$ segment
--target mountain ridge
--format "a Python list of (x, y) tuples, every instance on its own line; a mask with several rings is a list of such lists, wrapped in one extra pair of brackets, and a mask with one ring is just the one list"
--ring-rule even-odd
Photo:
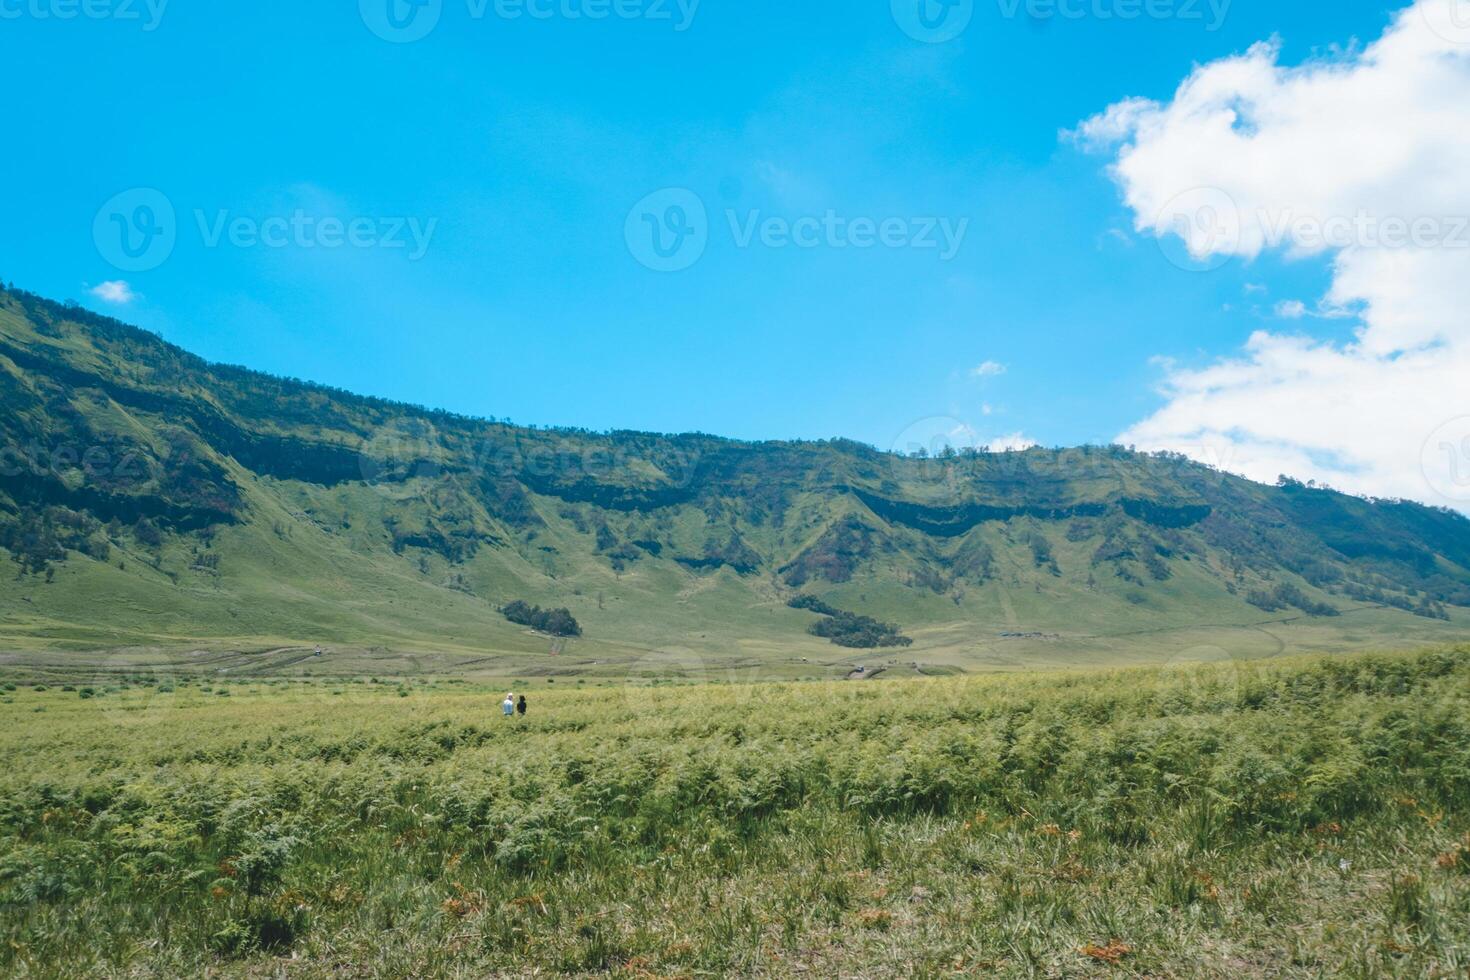
[(1413, 502), (1370, 500), (1293, 482), (1263, 486), (1168, 454), (1141, 454), (1118, 446), (913, 457), (888, 454), (852, 440), (750, 442), (713, 436), (521, 426), (399, 403), (204, 360), (145, 330), (10, 288), (0, 292), (0, 397), (8, 408), (0, 441), (0, 546), (20, 572), (0, 593), (13, 625), (0, 628), (0, 643), (62, 647), (326, 639), (369, 645), (434, 645), (532, 655), (544, 644), (500, 618), (497, 607), (517, 599), (573, 607), (591, 649), (683, 650), (760, 660), (820, 649), (787, 601), (800, 589), (907, 630), (918, 653), (955, 666), (981, 666), (1011, 657), (1000, 634), (1058, 633), (1091, 658), (1134, 624), (1186, 633), (1199, 622), (1249, 623), (1288, 607), (1316, 622), (1287, 648), (1316, 649), (1335, 631), (1350, 645), (1450, 637), (1470, 616), (1470, 519)]

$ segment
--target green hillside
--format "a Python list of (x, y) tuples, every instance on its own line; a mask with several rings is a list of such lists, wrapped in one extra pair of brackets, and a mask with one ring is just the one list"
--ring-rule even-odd
[[(452, 415), (208, 363), (131, 326), (12, 289), (0, 297), (0, 557), (0, 648), (20, 657), (79, 649), (264, 650), (327, 644), (330, 658), (388, 650), (517, 673), (622, 670), (641, 663), (653, 674), (707, 677), (826, 676), (861, 664), (910, 673), (1057, 663), (1198, 660), (1373, 646), (1417, 646), (1463, 636), (1470, 616), (1470, 519), (1404, 502), (1371, 502), (1300, 484), (1261, 486), (1176, 458), (1101, 447), (910, 459), (848, 441), (744, 443), (707, 436), (538, 429)], [(840, 647), (807, 631), (820, 617), (787, 604), (801, 594), (896, 626), (913, 646), (867, 650)], [(572, 611), (583, 636), (558, 640), (506, 621), (498, 608), (514, 599)]]

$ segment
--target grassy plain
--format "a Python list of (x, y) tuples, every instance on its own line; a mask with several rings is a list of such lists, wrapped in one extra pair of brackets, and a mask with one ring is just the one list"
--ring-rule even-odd
[(138, 662), (94, 685), (24, 676), (0, 700), (0, 973), (9, 976), (515, 976), (610, 973), (616, 976), (1465, 976), (1470, 951), (1470, 647), (1416, 653), (895, 681), (686, 686), (533, 681), (529, 717), (507, 723), (496, 706), (505, 689), (441, 676), (364, 680), (163, 675)]

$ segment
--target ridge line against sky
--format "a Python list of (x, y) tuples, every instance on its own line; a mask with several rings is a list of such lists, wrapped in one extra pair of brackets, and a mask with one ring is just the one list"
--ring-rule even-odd
[[(1124, 443), (1175, 450), (1266, 482), (1281, 472), (1358, 492), (1470, 507), (1470, 404), (1466, 403), (1465, 257), (1452, 240), (1466, 201), (1467, 0), (1357, 1), (1311, 10), (1259, 0), (1155, 4), (1129, 18), (1125, 0), (1064, 4), (963, 0), (936, 30), (913, 18), (920, 0), (792, 9), (769, 0), (681, 7), (676, 18), (512, 18), (446, 1), (424, 33), (395, 34), (371, 0), (341, 11), (264, 0), (250, 11), (161, 5), (142, 19), (12, 17), (0, 37), (0, 80), (19, 93), (9, 121), (17, 142), (39, 150), (0, 157), (0, 181), (26, 191), (0, 199), (0, 243), (0, 274), (42, 292), (119, 314), (208, 359), (467, 414), (591, 428), (713, 432), (744, 440), (849, 437), (886, 449)], [(1385, 222), (1438, 219), (1437, 240), (1382, 247)], [(1307, 241), (1342, 218), (1351, 225), (1347, 240)], [(167, 251), (118, 252), (118, 232)], [(212, 56), (222, 43), (261, 54), (245, 61)]]

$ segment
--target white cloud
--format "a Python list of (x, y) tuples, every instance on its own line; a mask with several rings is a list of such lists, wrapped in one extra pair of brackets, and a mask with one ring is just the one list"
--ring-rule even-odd
[(758, 176), (774, 195), (783, 208), (799, 208), (821, 198), (823, 191), (819, 184), (793, 169), (779, 165), (769, 160), (756, 161), (755, 169)]
[(89, 290), (91, 295), (103, 301), (120, 305), (130, 304), (138, 298), (126, 281), (116, 280), (103, 282)]
[(1013, 451), (1021, 451), (1035, 447), (1037, 443), (1020, 432), (1016, 432), (999, 438), (990, 442), (986, 447), (986, 451), (994, 453)]
[(1000, 376), (1006, 373), (1007, 369), (1006, 365), (991, 360), (987, 360), (974, 368), (970, 371), (971, 376), (975, 378), (983, 378)]
[(1287, 319), (1300, 319), (1306, 316), (1308, 312), (1305, 303), (1299, 300), (1287, 300), (1277, 303), (1274, 309), (1276, 317)]
[(1441, 456), (1430, 448), (1446, 423), (1470, 414), (1470, 150), (1470, 33), (1454, 20), (1456, 0), (1423, 0), (1399, 14), (1375, 43), (1297, 67), (1282, 66), (1276, 43), (1259, 43), (1244, 54), (1199, 66), (1166, 104), (1132, 98), (1083, 123), (1077, 135), (1092, 146), (1116, 148), (1112, 171), (1140, 233), (1181, 238), (1196, 259), (1252, 258), (1266, 250), (1331, 257), (1333, 282), (1313, 313), (1305, 302), (1280, 304), (1278, 316), (1356, 317), (1353, 336), (1333, 343), (1258, 332), (1239, 356), (1202, 369), (1166, 367), (1166, 407), (1119, 436), (1122, 442), (1216, 456), (1208, 461), (1267, 481), (1282, 472), (1359, 492), (1408, 497), (1470, 509), (1470, 490), (1459, 477), (1470, 470), (1470, 441)]

